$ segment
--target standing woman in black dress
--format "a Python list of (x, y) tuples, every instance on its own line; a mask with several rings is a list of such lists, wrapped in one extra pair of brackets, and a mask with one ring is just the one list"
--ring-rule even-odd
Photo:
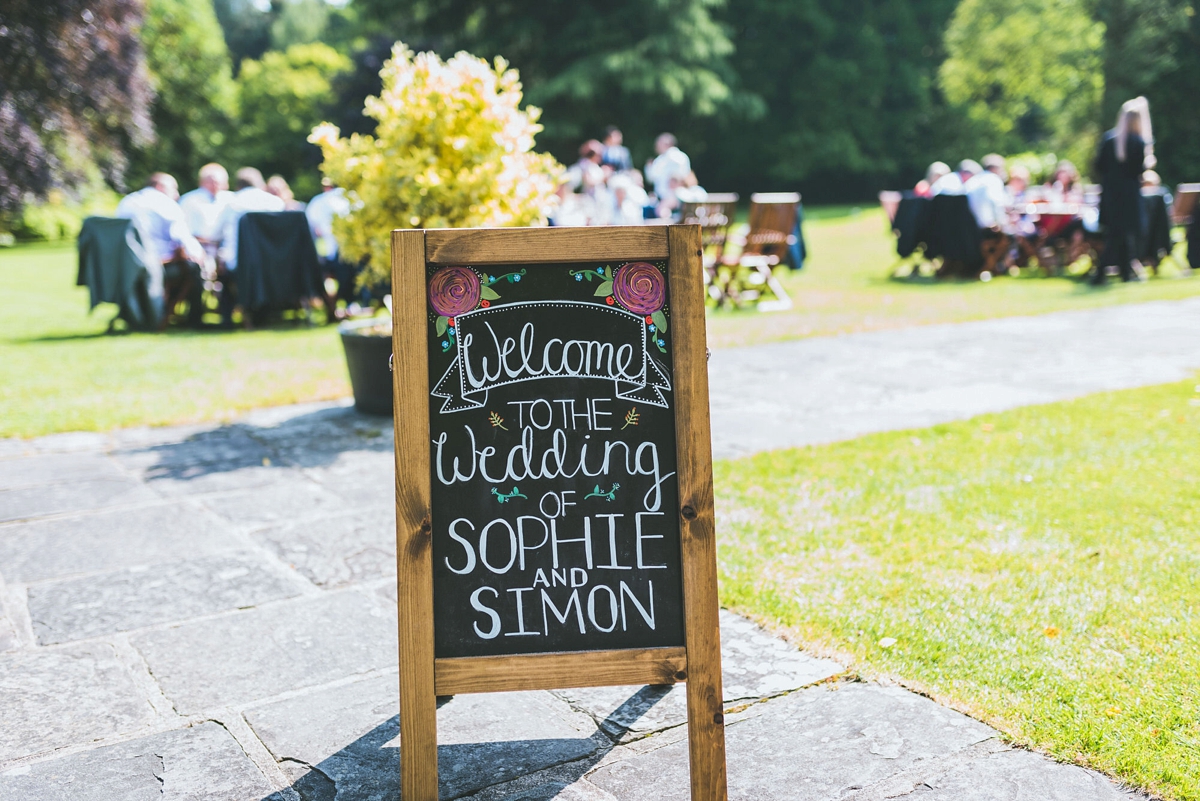
[(1105, 132), (1096, 161), (1096, 171), (1101, 183), (1100, 223), (1104, 233), (1104, 249), (1092, 281), (1099, 285), (1106, 281), (1107, 266), (1116, 264), (1123, 282), (1138, 278), (1133, 261), (1140, 252), (1145, 223), (1140, 189), (1143, 170), (1153, 167), (1154, 161), (1148, 104), (1145, 98), (1140, 97), (1123, 104), (1115, 129)]

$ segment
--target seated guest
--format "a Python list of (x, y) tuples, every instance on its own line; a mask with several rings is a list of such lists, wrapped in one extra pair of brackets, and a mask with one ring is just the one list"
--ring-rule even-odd
[(1028, 169), (1021, 165), (1014, 165), (1010, 173), (1009, 180), (1007, 186), (1008, 192), (1011, 199), (1014, 203), (1020, 203), (1024, 201), (1026, 192), (1029, 186), (1031, 179), (1031, 175)]
[(607, 126), (603, 143), (604, 148), (601, 165), (610, 168), (615, 172), (625, 172), (633, 169), (632, 160), (630, 152), (623, 144), (623, 133), (615, 126)]
[(175, 302), (186, 297), (189, 302), (188, 324), (199, 325), (203, 309), (200, 302), (202, 286), (199, 280), (199, 266), (205, 259), (203, 247), (192, 234), (178, 202), (179, 194), (176, 180), (168, 174), (159, 172), (151, 175), (145, 187), (124, 197), (118, 204), (115, 216), (133, 221), (142, 237), (146, 251), (164, 265), (163, 277), (167, 300), (163, 320), (170, 314)]
[(215, 163), (209, 163), (200, 168), (199, 175), (199, 187), (183, 195), (179, 202), (192, 234), (205, 246), (219, 242), (219, 223), (220, 215), (232, 194), (229, 190), (228, 174), (224, 167)]
[(983, 171), (978, 163), (971, 160), (963, 160), (958, 166), (957, 170), (946, 174), (933, 183), (930, 190), (931, 196), (943, 195), (960, 195), (965, 194), (965, 182), (973, 175)]
[(330, 307), (327, 312), (330, 322), (340, 314), (336, 308), (337, 299), (345, 300), (348, 310), (355, 301), (354, 294), (355, 272), (353, 266), (342, 263), (339, 257), (339, 245), (333, 230), (334, 218), (346, 216), (351, 210), (343, 188), (335, 186), (328, 177), (322, 179), (322, 192), (310, 200), (305, 209), (305, 213), (315, 244), (323, 273), (334, 278), (338, 284), (337, 298), (326, 297), (325, 301)]
[(556, 224), (574, 224), (593, 225), (609, 223), (612, 207), (610, 194), (606, 185), (608, 174), (601, 164), (605, 147), (598, 140), (587, 140), (579, 149), (579, 160), (566, 170), (559, 190), (566, 208), (561, 208), (556, 216)]
[(614, 175), (610, 178), (608, 184), (613, 196), (614, 206), (613, 223), (621, 225), (636, 225), (644, 222), (644, 209), (649, 198), (643, 186), (641, 174), (635, 170), (628, 170)]
[(996, 154), (989, 154), (983, 158), (983, 166), (981, 170), (972, 174), (964, 183), (964, 191), (967, 196), (971, 211), (981, 229), (1000, 230), (1007, 219), (1007, 211), (1009, 204), (1009, 197), (1005, 187), (1006, 169), (1004, 158)]
[(337, 261), (339, 256), (338, 242), (333, 232), (333, 219), (345, 216), (350, 213), (350, 201), (346, 198), (344, 189), (335, 185), (329, 178), (322, 178), (322, 192), (310, 200), (305, 209), (305, 214), (315, 241), (319, 257), (329, 261)]
[(677, 204), (673, 186), (681, 186), (691, 171), (690, 158), (678, 148), (676, 138), (671, 133), (663, 133), (658, 136), (655, 143), (656, 158), (646, 164), (645, 177), (652, 183), (657, 202), (658, 216), (669, 216), (670, 212)]
[(267, 182), (266, 187), (266, 191), (284, 201), (286, 211), (303, 211), (305, 208), (305, 203), (295, 200), (294, 194), (286, 180), (280, 175), (273, 175)]
[(235, 177), (236, 189), (221, 215), (220, 224), (219, 273), (222, 277), (221, 310), (223, 326), (232, 326), (233, 301), (236, 284), (238, 225), (243, 215), (249, 212), (277, 212), (285, 210), (284, 200), (265, 191), (265, 182), (260, 171), (251, 167), (245, 167), (238, 170)]
[(914, 189), (914, 194), (919, 197), (930, 197), (933, 195), (932, 188), (939, 180), (951, 172), (950, 167), (945, 163), (937, 160), (928, 166), (924, 179), (918, 182)]
[(1061, 201), (1078, 201), (1082, 199), (1082, 193), (1078, 185), (1079, 173), (1075, 165), (1070, 160), (1060, 160), (1057, 165), (1052, 179), (1051, 188), (1054, 195)]

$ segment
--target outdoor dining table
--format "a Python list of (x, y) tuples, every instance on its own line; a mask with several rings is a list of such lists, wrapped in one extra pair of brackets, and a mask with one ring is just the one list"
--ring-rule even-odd
[(1053, 203), (1030, 203), (1025, 206), (1024, 213), (1032, 218), (1040, 233), (1047, 237), (1052, 237), (1060, 233), (1073, 221), (1080, 216), (1081, 207), (1079, 203), (1059, 202)]

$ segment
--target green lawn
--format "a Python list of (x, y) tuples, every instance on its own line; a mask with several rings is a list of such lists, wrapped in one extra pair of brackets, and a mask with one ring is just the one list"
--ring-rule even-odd
[[(340, 346), (333, 328), (307, 329), (288, 325), (255, 332), (104, 335), (105, 328), (115, 309), (104, 305), (88, 316), (86, 290), (74, 287), (75, 257), (72, 245), (39, 245), (0, 250), (0, 417), (0, 436), (31, 436), (53, 432), (224, 419), (254, 407), (345, 396), (350, 391)], [(1024, 314), (1200, 294), (1200, 280), (1156, 279), (1144, 284), (1092, 289), (1065, 279), (1001, 278), (988, 283), (891, 281), (886, 276), (896, 257), (879, 209), (860, 212), (849, 207), (810, 208), (806, 236), (812, 255), (804, 270), (783, 279), (797, 306), (784, 313), (717, 312), (709, 316), (710, 343), (718, 347), (865, 330)]]
[(809, 211), (804, 234), (811, 255), (802, 271), (790, 275), (783, 281), (795, 304), (793, 310), (761, 315), (751, 311), (718, 313), (708, 317), (709, 341), (714, 348), (841, 333), (1088, 308), (1157, 299), (1175, 299), (1200, 294), (1200, 280), (1180, 280), (1174, 267), (1164, 267), (1164, 277), (1137, 284), (1110, 283), (1107, 287), (1094, 288), (1067, 278), (1001, 277), (988, 283), (951, 281), (890, 281), (889, 270), (897, 261), (892, 236), (887, 231), (883, 212), (876, 207), (856, 214), (844, 207), (835, 207), (827, 218), (820, 209)]
[(31, 436), (69, 430), (106, 430), (118, 427), (224, 419), (251, 408), (344, 396), (350, 391), (340, 344), (333, 327), (307, 328), (287, 324), (274, 330), (225, 332), (104, 335), (116, 307), (104, 304), (89, 315), (87, 289), (74, 287), (76, 261), (73, 246), (38, 245), (0, 251), (0, 415), (0, 436)]
[(1200, 800), (1200, 434), (1200, 387), (1190, 382), (1103, 394), (920, 430), (874, 435), (844, 443), (782, 451), (716, 464), (716, 486), (723, 603), (777, 626), (811, 649), (836, 656), (866, 677), (889, 677), (987, 721), (1019, 743), (1099, 769), (1167, 798)]

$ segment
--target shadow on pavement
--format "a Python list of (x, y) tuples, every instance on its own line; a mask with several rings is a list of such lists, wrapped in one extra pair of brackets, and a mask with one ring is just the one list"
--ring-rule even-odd
[[(528, 785), (507, 790), (501, 797), (515, 801), (548, 801), (592, 769), (617, 745), (617, 740), (630, 723), (646, 713), (665, 696), (670, 687), (642, 687), (600, 723), (590, 738), (516, 740), (438, 745), (440, 800), (459, 799), (549, 768), (557, 768), (553, 773), (530, 781)], [(400, 791), (399, 723), (396, 715), (316, 765), (307, 765), (277, 754), (285, 771), (299, 776), (290, 787), (304, 801), (362, 801), (398, 798)], [(283, 801), (288, 797), (282, 792), (276, 792), (261, 801)]]
[(238, 422), (198, 432), (181, 441), (140, 446), (133, 444), (118, 449), (113, 455), (122, 463), (143, 470), (146, 481), (166, 479), (185, 481), (215, 474), (268, 466), (319, 467), (330, 465), (345, 451), (392, 452), (392, 419), (359, 413), (352, 407), (336, 406), (298, 413), (289, 406), (277, 411), (279, 418), (273, 418), (273, 410), (261, 410)]

